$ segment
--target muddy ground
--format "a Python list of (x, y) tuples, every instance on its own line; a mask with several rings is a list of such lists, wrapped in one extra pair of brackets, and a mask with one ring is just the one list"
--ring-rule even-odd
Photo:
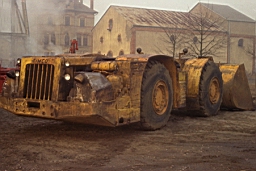
[(221, 111), (218, 116), (205, 118), (185, 116), (178, 114), (172, 115), (167, 126), (160, 130), (152, 132), (147, 132), (139, 130), (137, 124), (115, 128), (109, 128), (96, 126), (80, 125), (56, 121), (22, 117), (11, 114), (3, 110), (0, 110), (0, 171), (102, 171), (185, 171), (256, 171), (256, 111), (250, 111), (243, 112), (239, 111)]

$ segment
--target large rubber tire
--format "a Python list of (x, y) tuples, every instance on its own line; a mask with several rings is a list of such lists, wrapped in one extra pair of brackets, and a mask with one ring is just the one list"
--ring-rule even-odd
[(173, 95), (172, 80), (167, 69), (166, 69), (164, 65), (156, 61), (149, 61), (146, 67), (143, 77), (141, 91), (141, 125), (142, 129), (147, 130), (156, 130), (161, 128), (166, 125), (170, 117), (173, 101)]
[(218, 111), (219, 111), (222, 100), (223, 94), (223, 85), (222, 74), (218, 66), (212, 61), (208, 61), (205, 65), (202, 71), (201, 78), (200, 76), (199, 93), (200, 115), (203, 116), (210, 116), (217, 115)]

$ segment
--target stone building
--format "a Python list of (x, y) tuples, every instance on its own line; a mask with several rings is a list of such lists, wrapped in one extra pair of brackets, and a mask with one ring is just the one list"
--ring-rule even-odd
[[(15, 66), (16, 59), (25, 55), (52, 55), (69, 52), (70, 42), (73, 39), (77, 39), (79, 48), (78, 53), (92, 52), (92, 35), (91, 31), (94, 25), (94, 17), (97, 13), (93, 8), (94, 4), (93, 0), (90, 1), (90, 7), (85, 6), (82, 0), (47, 0), (41, 1), (27, 0), (26, 9), (21, 7), (22, 0), (1, 0), (0, 7), (0, 61), (3, 66)], [(23, 22), (24, 16), (22, 16), (23, 10), (27, 12), (29, 29), (29, 34), (26, 30), (25, 26), (23, 26)]]
[[(184, 12), (178, 12), (163, 10), (148, 9), (128, 7), (116, 6), (110, 6), (110, 7), (96, 25), (93, 30), (93, 52), (105, 54), (109, 56), (116, 56), (125, 53), (131, 54), (136, 53), (136, 48), (141, 47), (144, 53), (156, 53), (167, 54), (173, 56), (178, 57), (180, 52), (188, 45), (184, 42), (193, 41), (193, 37), (189, 34), (188, 35), (187, 27), (185, 27), (186, 21), (193, 19), (190, 13)], [(177, 36), (178, 34), (183, 36), (181, 36), (182, 41), (176, 45), (175, 53), (171, 52), (170, 42), (171, 41), (167, 39), (172, 39), (172, 36)], [(221, 28), (217, 29), (218, 34), (213, 36), (218, 37), (228, 36), (223, 32)], [(224, 48), (219, 50), (226, 52), (226, 48)]]
[(226, 61), (228, 63), (244, 63), (248, 74), (256, 72), (255, 63), (255, 59), (256, 25), (254, 20), (240, 12), (226, 5), (211, 4), (203, 3), (198, 3), (194, 8), (190, 10), (191, 13), (198, 14), (202, 12), (207, 12), (213, 14), (210, 15), (224, 20), (222, 27), (224, 27), (228, 34), (228, 37)]
[(93, 8), (93, 0), (89, 1), (91, 1), (90, 8), (83, 4), (83, 0), (46, 0), (41, 2), (35, 1), (31, 1), (28, 5), (29, 9), (28, 10), (30, 25), (31, 34), (30, 35), (30, 49), (29, 53), (33, 55), (51, 55), (69, 52), (70, 42), (73, 39), (77, 39), (78, 43), (79, 49), (76, 53), (84, 53), (92, 51), (92, 36), (91, 31), (94, 25), (94, 16), (97, 12)]
[[(252, 73), (255, 64), (253, 55), (250, 56), (245, 50), (251, 46), (252, 51), (255, 55), (255, 47), (253, 41), (255, 44), (255, 21), (228, 6), (216, 5), (224, 11), (228, 9), (227, 14), (231, 11), (233, 18), (221, 15), (207, 7), (206, 4), (199, 3), (189, 12), (178, 12), (163, 10), (159, 10), (138, 8), (117, 6), (110, 6), (108, 9), (93, 29), (93, 52), (105, 54), (109, 56), (117, 56), (121, 54), (136, 53), (136, 48), (141, 47), (144, 53), (161, 53), (173, 56), (169, 49), (170, 48), (168, 40), (163, 40), (163, 37), (171, 39), (172, 37), (167, 37), (165, 31), (166, 27), (172, 31), (183, 35), (181, 39), (192, 41), (193, 43), (194, 39), (187, 32), (186, 28), (184, 27), (185, 21), (189, 21), (191, 14), (196, 15), (198, 8), (214, 13), (213, 15), (222, 17), (224, 21), (222, 25), (218, 25), (218, 31), (212, 36), (225, 39), (226, 41), (225, 45), (219, 49), (220, 55), (214, 57), (215, 62), (228, 63), (245, 63), (247, 73)], [(186, 43), (181, 43), (176, 49), (174, 56), (177, 57), (179, 54), (187, 45)], [(215, 4), (210, 6), (215, 9)], [(200, 8), (202, 4), (205, 8)], [(233, 15), (234, 12), (237, 15)]]

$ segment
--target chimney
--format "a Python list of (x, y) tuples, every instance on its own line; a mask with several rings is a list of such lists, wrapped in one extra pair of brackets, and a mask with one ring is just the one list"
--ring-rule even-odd
[(90, 7), (93, 11), (94, 7), (94, 0), (90, 0)]

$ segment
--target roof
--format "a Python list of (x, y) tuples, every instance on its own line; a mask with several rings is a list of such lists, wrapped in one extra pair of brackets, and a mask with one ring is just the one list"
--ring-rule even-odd
[[(176, 29), (185, 29), (189, 25), (192, 23), (198, 23), (198, 17), (195, 15), (191, 13), (187, 12), (182, 12), (163, 10), (154, 9), (138, 8), (134, 7), (116, 6), (110, 6), (103, 16), (102, 17), (95, 26), (94, 29), (97, 25), (110, 9), (114, 9), (117, 12), (122, 16), (123, 16), (125, 20), (130, 22), (133, 26), (146, 27), (152, 27)], [(218, 25), (215, 25), (215, 28), (210, 28), (216, 31), (223, 31), (222, 27)]]
[(255, 22), (254, 20), (240, 12), (231, 7), (227, 5), (212, 4), (206, 3), (199, 3), (196, 5), (201, 4), (211, 10), (228, 20), (231, 21), (236, 21), (251, 22)]
[(164, 27), (168, 27), (173, 26), (178, 27), (183, 25), (184, 23), (184, 19), (188, 17), (189, 13), (185, 12), (181, 12), (162, 10), (151, 9), (141, 8), (130, 7), (118, 6), (112, 6), (109, 8), (113, 8), (127, 20), (131, 22), (133, 25), (140, 26), (153, 26), (160, 27), (158, 26)]

